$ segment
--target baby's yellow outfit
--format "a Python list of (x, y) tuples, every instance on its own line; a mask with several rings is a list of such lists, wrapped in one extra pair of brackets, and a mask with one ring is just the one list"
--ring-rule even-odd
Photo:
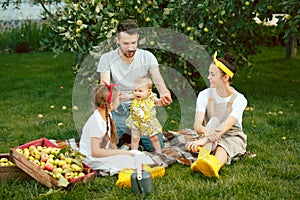
[(131, 106), (130, 111), (130, 115), (126, 120), (126, 125), (131, 129), (140, 130), (142, 135), (144, 136), (148, 136), (150, 137), (162, 132), (162, 128), (157, 118), (156, 117), (155, 101), (153, 100), (156, 98), (156, 94), (152, 92), (151, 93), (148, 98), (147, 98), (140, 100), (134, 99)]

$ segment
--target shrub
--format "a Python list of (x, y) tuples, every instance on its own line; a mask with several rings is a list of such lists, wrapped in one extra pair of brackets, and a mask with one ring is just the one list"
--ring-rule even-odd
[[(36, 21), (26, 20), (21, 26), (20, 28), (14, 28), (10, 30), (3, 31), (0, 35), (0, 52), (3, 53), (24, 53), (32, 51), (38, 51), (42, 50), (41, 48), (41, 40), (46, 38), (47, 36), (48, 38), (48, 33), (50, 32), (50, 28), (45, 24), (40, 23)], [(46, 48), (45, 48), (43, 50), (50, 50)]]

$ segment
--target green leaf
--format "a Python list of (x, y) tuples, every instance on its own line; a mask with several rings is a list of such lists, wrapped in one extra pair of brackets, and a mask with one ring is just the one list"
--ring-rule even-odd
[(61, 176), (58, 181), (58, 186), (61, 187), (67, 187), (69, 183), (69, 182), (65, 177)]

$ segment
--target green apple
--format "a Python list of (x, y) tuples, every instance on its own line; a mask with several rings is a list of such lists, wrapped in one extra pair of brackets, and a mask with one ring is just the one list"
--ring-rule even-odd
[(61, 159), (59, 160), (65, 160), (66, 158), (64, 154), (62, 153), (60, 153), (58, 157)]
[[(63, 171), (64, 170), (70, 168), (71, 170), (71, 165), (70, 164), (66, 164), (62, 166)], [(73, 170), (72, 169), (72, 171), (73, 171)]]
[(54, 173), (62, 173), (63, 171), (64, 170), (60, 167), (58, 167), (54, 169), (53, 172)]
[(28, 158), (28, 159), (32, 161), (36, 159), (34, 157), (30, 155)]
[(76, 24), (79, 26), (81, 26), (83, 24), (82, 20), (77, 20)]
[(75, 164), (72, 164), (71, 167), (74, 171), (81, 171), (82, 170), (81, 167)]
[(59, 165), (60, 160), (59, 159), (55, 159), (54, 161), (54, 165), (59, 166)]
[(137, 11), (140, 15), (141, 14), (143, 13), (143, 10), (138, 8)]
[(37, 146), (31, 145), (30, 145), (28, 149), (30, 150), (28, 151), (31, 151), (37, 148), (35, 147)]
[(54, 162), (53, 158), (47, 158), (49, 159), (45, 162), (47, 163), (54, 164)]
[(74, 173), (72, 172), (67, 172), (66, 174), (65, 172), (65, 177), (68, 181), (73, 180), (74, 176)]
[(23, 150), (18, 148), (15, 150), (15, 151), (21, 154), (23, 154)]
[(152, 46), (156, 45), (155, 44), (155, 42), (154, 41), (150, 41), (149, 45), (150, 44)]
[(248, 2), (247, 0), (245, 3), (246, 6), (249, 6), (250, 4), (249, 0)]
[(66, 164), (71, 164), (72, 162), (72, 158), (68, 157), (64, 160), (66, 160)]
[(286, 14), (285, 17), (286, 20), (289, 20), (291, 18), (290, 14)]
[(209, 30), (206, 26), (203, 30), (205, 31), (203, 32), (209, 32)]
[(9, 166), (9, 164), (5, 162), (2, 163), (1, 161), (0, 166)]
[(43, 118), (43, 115), (42, 114), (38, 114), (37, 116), (39, 119)]
[(44, 167), (46, 163), (42, 161), (40, 161), (40, 168), (43, 169), (44, 169)]
[(35, 159), (36, 160), (32, 160), (34, 161), (32, 162), (38, 166), (40, 166), (40, 161)]
[(39, 145), (39, 146), (36, 147), (36, 148), (40, 153), (43, 149), (43, 147)]
[(148, 17), (144, 20), (147, 22), (148, 22), (152, 19), (149, 17)]
[(47, 148), (43, 148), (42, 152), (47, 153), (45, 154), (50, 154), (51, 152), (52, 147), (45, 147)]
[(81, 171), (78, 175), (78, 177), (81, 177), (86, 175), (82, 172)]
[(0, 162), (8, 162), (8, 159), (6, 158), (1, 158)]
[(60, 153), (60, 148), (54, 147), (51, 149), (51, 154), (56, 156), (57, 155)]

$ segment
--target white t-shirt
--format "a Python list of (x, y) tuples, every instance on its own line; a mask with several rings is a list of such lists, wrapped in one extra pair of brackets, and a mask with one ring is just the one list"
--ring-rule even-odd
[[(98, 110), (95, 110), (94, 112), (89, 118), (85, 124), (83, 128), (81, 137), (80, 142), (80, 152), (81, 152), (86, 155), (92, 155), (91, 152), (91, 139), (92, 137), (101, 139), (100, 140), (100, 144), (102, 142), (102, 138), (103, 138), (107, 130), (106, 129), (106, 123), (100, 114)], [(108, 141), (107, 147), (109, 146), (109, 142)], [(110, 135), (110, 130), (109, 133)]]
[[(200, 112), (205, 113), (207, 107), (210, 93), (211, 89), (213, 93), (213, 99), (217, 102), (215, 103), (220, 103), (229, 102), (229, 101), (232, 96), (232, 95), (228, 97), (224, 98), (219, 96), (217, 93), (215, 88), (208, 88), (200, 92), (197, 98), (196, 108), (196, 112)], [(241, 128), (242, 130), (242, 120), (243, 112), (247, 105), (247, 100), (244, 96), (244, 95), (240, 93), (233, 88), (232, 88), (234, 91), (234, 93), (237, 93), (237, 96), (233, 102), (232, 107), (232, 112), (228, 115), (237, 119), (236, 126)]]
[(137, 49), (133, 60), (131, 64), (125, 64), (118, 53), (118, 49), (111, 51), (106, 53), (101, 56), (97, 68), (97, 72), (110, 72), (111, 76), (111, 82), (117, 84), (117, 88), (122, 91), (127, 92), (131, 91), (133, 88), (133, 84), (134, 80), (140, 77), (148, 74), (150, 70), (158, 66), (158, 62), (154, 55), (150, 52), (146, 50)]
[[(88, 156), (83, 161), (90, 167), (96, 170), (101, 170), (99, 171), (107, 172), (111, 175), (117, 174), (121, 169), (126, 168), (130, 168), (134, 169), (138, 166), (136, 165), (142, 163), (147, 164), (154, 164), (154, 161), (148, 156), (142, 152), (135, 150), (130, 150), (134, 156), (128, 155), (119, 155), (103, 157), (96, 158), (91, 156), (91, 138), (93, 137), (100, 138), (101, 142), (106, 132), (106, 123), (100, 114), (98, 110), (95, 111), (89, 118), (83, 128), (83, 129), (80, 141), (80, 152)], [(108, 148), (109, 143), (106, 147)]]

